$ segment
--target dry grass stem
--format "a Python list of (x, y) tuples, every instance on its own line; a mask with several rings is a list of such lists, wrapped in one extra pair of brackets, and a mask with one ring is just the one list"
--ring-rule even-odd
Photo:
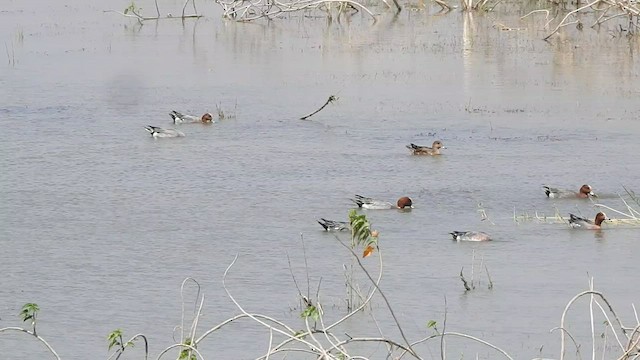
[(550, 15), (550, 11), (547, 9), (541, 9), (537, 10), (534, 10), (519, 18), (521, 19), (521, 20), (533, 14), (542, 12), (546, 14), (545, 19), (546, 20), (548, 20)]
[(433, 1), (441, 7), (441, 11), (448, 12), (450, 12), (452, 9), (453, 8), (449, 5), (443, 0), (435, 0)]

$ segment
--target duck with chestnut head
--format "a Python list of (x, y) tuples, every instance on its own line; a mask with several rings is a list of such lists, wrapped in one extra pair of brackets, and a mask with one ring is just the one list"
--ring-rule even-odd
[(577, 216), (573, 214), (569, 214), (570, 216), (569, 223), (571, 227), (577, 229), (596, 230), (600, 230), (603, 222), (609, 220), (604, 212), (600, 212), (596, 214), (594, 221)]
[(172, 119), (174, 124), (195, 123), (211, 124), (214, 123), (213, 117), (210, 113), (206, 113), (201, 116), (198, 116), (180, 113), (176, 111), (171, 111), (169, 114)]
[(577, 192), (572, 190), (568, 190), (555, 188), (544, 185), (543, 188), (545, 193), (548, 198), (581, 198), (598, 197), (593, 191), (590, 185), (584, 183)]
[(413, 204), (411, 198), (407, 197), (402, 197), (397, 200), (396, 204), (359, 195), (355, 195), (354, 199), (349, 199), (352, 201), (360, 208), (373, 210), (392, 209), (409, 209), (413, 208)]

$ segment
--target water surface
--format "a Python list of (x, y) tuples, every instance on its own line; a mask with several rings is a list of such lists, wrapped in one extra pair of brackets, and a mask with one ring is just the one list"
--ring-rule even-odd
[[(395, 17), (384, 13), (374, 26), (365, 15), (341, 22), (294, 16), (270, 22), (245, 24), (221, 21), (215, 3), (198, 4), (205, 17), (199, 20), (149, 22), (142, 26), (112, 13), (99, 1), (35, 4), (10, 1), (0, 15), (0, 34), (17, 61), (0, 66), (0, 111), (3, 121), (1, 193), (0, 327), (20, 325), (16, 315), (24, 302), (37, 302), (41, 308), (39, 331), (66, 360), (107, 357), (106, 335), (115, 328), (148, 335), (153, 355), (172, 343), (172, 330), (180, 321), (180, 283), (186, 276), (198, 279), (206, 298), (200, 329), (207, 329), (238, 312), (220, 285), (223, 272), (237, 253), (239, 258), (228, 279), (229, 289), (247, 310), (268, 314), (301, 329), (296, 291), (287, 262), (288, 254), (298, 281), (306, 286), (301, 235), (306, 246), (312, 290), (322, 277), (321, 294), (327, 321), (341, 317), (345, 309), (342, 264), (351, 262), (343, 248), (314, 222), (318, 217), (344, 219), (352, 206), (347, 198), (357, 193), (392, 201), (406, 194), (416, 203), (412, 212), (370, 211), (368, 217), (380, 232), (384, 264), (382, 287), (411, 341), (431, 333), (425, 325), (432, 318), (442, 325), (446, 297), (447, 329), (475, 335), (504, 348), (517, 358), (558, 357), (559, 335), (548, 331), (559, 324), (563, 307), (577, 293), (586, 289), (591, 275), (628, 324), (633, 323), (632, 303), (638, 304), (637, 274), (638, 229), (613, 226), (600, 233), (572, 231), (562, 224), (514, 223), (513, 212), (578, 212), (592, 218), (596, 210), (589, 201), (553, 201), (545, 198), (541, 184), (577, 188), (585, 182), (604, 195), (600, 202), (616, 208), (624, 207), (616, 195), (624, 185), (639, 192), (640, 72), (638, 39), (614, 38), (602, 32), (570, 33), (546, 44), (538, 22), (518, 22), (518, 15), (507, 8), (493, 16), (433, 15), (425, 11), (406, 11)], [(268, 331), (244, 320), (213, 335), (199, 347), (207, 358), (251, 359), (262, 355), (268, 346)], [(169, 111), (214, 112), (217, 104), (232, 117), (212, 126), (184, 125), (185, 138), (154, 141), (144, 132), (144, 125), (170, 126)], [(43, 358), (43, 348), (23, 335), (1, 335), (0, 348), (14, 359)], [(496, 359), (496, 353), (463, 340), (449, 340), (448, 355)], [(484, 244), (451, 243), (448, 231), (469, 229), (488, 231), (496, 241)], [(440, 158), (411, 157), (404, 147), (407, 143), (429, 144), (438, 138), (448, 147)], [(586, 299), (570, 315), (571, 329), (586, 342), (590, 337)], [(375, 299), (372, 313), (386, 336), (400, 339), (381, 298)], [(348, 334), (380, 335), (368, 312), (344, 324)], [(469, 275), (473, 253), (476, 258), (475, 276), (483, 280), (476, 290), (465, 294), (458, 275), (462, 266)], [(340, 99), (307, 121), (297, 120), (320, 106), (332, 93)], [(426, 358), (440, 358), (438, 341), (417, 347)], [(489, 291), (478, 259), (488, 267), (495, 287)], [(498, 20), (524, 29), (503, 32), (493, 27)], [(161, 0), (161, 9), (180, 9), (181, 3)], [(384, 356), (384, 348), (364, 352), (377, 359)], [(487, 211), (490, 221), (481, 221), (478, 203)], [(365, 261), (375, 271), (375, 259)]]

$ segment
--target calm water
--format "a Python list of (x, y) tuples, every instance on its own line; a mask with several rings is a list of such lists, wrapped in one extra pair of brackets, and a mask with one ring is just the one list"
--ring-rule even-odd
[[(551, 201), (541, 192), (542, 183), (571, 188), (589, 182), (609, 206), (623, 208), (617, 196), (623, 185), (640, 192), (640, 60), (640, 42), (587, 30), (546, 43), (539, 25), (497, 12), (498, 21), (524, 30), (498, 31), (491, 17), (437, 16), (406, 10), (395, 18), (384, 14), (375, 26), (364, 15), (349, 22), (327, 24), (326, 19), (293, 17), (268, 23), (241, 24), (222, 22), (215, 3), (198, 4), (207, 17), (199, 20), (150, 22), (142, 26), (109, 12), (103, 1), (67, 1), (67, 5), (8, 0), (0, 12), (0, 34), (15, 63), (0, 65), (0, 111), (3, 127), (0, 187), (0, 327), (20, 325), (17, 313), (26, 301), (40, 304), (39, 331), (65, 359), (107, 358), (106, 335), (115, 328), (148, 335), (153, 356), (172, 343), (172, 330), (180, 321), (180, 282), (188, 276), (198, 279), (206, 298), (200, 329), (207, 329), (238, 312), (221, 287), (222, 274), (237, 253), (240, 257), (228, 277), (229, 290), (248, 311), (265, 313), (302, 329), (294, 287), (286, 255), (306, 293), (301, 233), (306, 247), (312, 290), (322, 277), (321, 295), (328, 321), (344, 315), (343, 265), (351, 260), (333, 237), (320, 231), (316, 218), (345, 219), (354, 193), (395, 201), (404, 194), (412, 197), (416, 208), (412, 212), (372, 211), (366, 213), (381, 235), (385, 272), (381, 285), (411, 341), (424, 337), (428, 320), (443, 321), (446, 297), (447, 330), (469, 333), (496, 344), (518, 358), (559, 356), (559, 334), (548, 331), (559, 324), (562, 310), (571, 297), (587, 288), (590, 275), (628, 325), (635, 323), (631, 304), (640, 305), (638, 281), (639, 228), (611, 227), (600, 233), (571, 231), (564, 224), (514, 223), (513, 212), (579, 212), (591, 218), (596, 211), (588, 201)], [(206, 358), (251, 359), (262, 355), (268, 346), (268, 331), (245, 320), (224, 328), (199, 346)], [(185, 138), (152, 140), (142, 127), (146, 125), (170, 126), (169, 111), (214, 112), (217, 104), (234, 117), (212, 126), (184, 125)], [(0, 334), (0, 352), (12, 359), (43, 359), (43, 347), (22, 334)], [(493, 290), (486, 290), (486, 275), (476, 290), (465, 294), (458, 275), (463, 265), (468, 277), (475, 250), (477, 280), (481, 257), (495, 282)], [(587, 299), (569, 313), (570, 329), (584, 341), (583, 353), (590, 354)], [(449, 357), (497, 358), (496, 353), (463, 340), (448, 340)], [(471, 229), (489, 231), (497, 241), (484, 244), (451, 243), (449, 231)], [(403, 146), (408, 143), (430, 144), (438, 138), (448, 147), (440, 158), (411, 157)], [(339, 334), (380, 335), (368, 311), (348, 322)], [(373, 312), (385, 336), (400, 339), (382, 300), (376, 297)], [(319, 107), (333, 93), (341, 99), (307, 121), (296, 120)], [(440, 358), (438, 340), (417, 347), (425, 358)], [(179, 13), (179, 1), (160, 1), (162, 10)], [(367, 347), (363, 355), (382, 359), (384, 347)], [(477, 204), (481, 203), (494, 224), (480, 220)], [(129, 358), (140, 358), (141, 347), (134, 348)], [(153, 2), (139, 4), (152, 13)], [(374, 258), (364, 261), (376, 270)]]

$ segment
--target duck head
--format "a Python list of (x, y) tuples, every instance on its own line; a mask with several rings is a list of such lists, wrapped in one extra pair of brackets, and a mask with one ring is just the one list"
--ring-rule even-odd
[(398, 199), (397, 203), (397, 207), (401, 209), (409, 208), (413, 208), (411, 198), (407, 197), (402, 197)]
[(204, 123), (211, 123), (213, 122), (213, 118), (211, 114), (209, 113), (204, 113), (206, 114), (202, 115), (201, 120)]

